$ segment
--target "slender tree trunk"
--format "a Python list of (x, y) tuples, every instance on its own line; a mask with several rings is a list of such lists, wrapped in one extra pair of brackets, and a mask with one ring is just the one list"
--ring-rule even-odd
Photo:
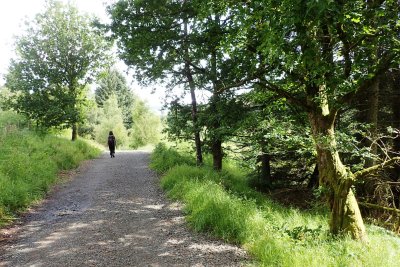
[[(400, 130), (400, 75), (400, 71), (396, 71), (398, 72), (393, 73), (392, 82), (392, 117), (393, 125), (392, 123), (393, 128)], [(400, 135), (397, 135), (393, 141), (393, 156), (400, 156)], [(400, 182), (400, 166), (396, 164), (391, 172), (391, 178), (393, 182)], [(397, 207), (400, 208), (400, 190), (396, 187), (392, 190), (394, 190), (394, 201)]]
[(265, 183), (268, 187), (269, 186), (272, 184), (271, 173), (270, 161), (270, 157), (268, 154), (264, 153), (261, 156), (261, 178)]
[(185, 72), (189, 85), (192, 104), (192, 108), (191, 113), (193, 123), (194, 131), (194, 135), (196, 151), (196, 159), (197, 165), (202, 165), (203, 161), (201, 143), (200, 133), (198, 125), (197, 104), (196, 96), (195, 91), (195, 86), (190, 66), (189, 61), (189, 51), (188, 44), (186, 38), (188, 34), (188, 24), (186, 20), (184, 22), (184, 32), (185, 38), (184, 42), (185, 50)]
[[(212, 128), (211, 145), (211, 149), (213, 156), (213, 165), (214, 169), (218, 171), (222, 170), (222, 162), (223, 156), (222, 141), (219, 132), (221, 125), (217, 107), (220, 101), (220, 96), (218, 91), (219, 87), (219, 83), (217, 69), (217, 50), (216, 52), (217, 47), (214, 47), (211, 53), (211, 72), (213, 87), (213, 95), (211, 99), (210, 107), (212, 119), (211, 128)], [(219, 27), (219, 16), (215, 16), (215, 27)]]
[[(393, 77), (392, 90), (393, 94), (392, 95), (392, 103), (393, 123), (393, 127), (400, 130), (400, 71), (398, 71), (393, 75), (396, 77)], [(400, 153), (400, 136), (396, 136), (396, 137), (393, 142), (393, 149), (395, 153), (399, 156), (397, 153)]]
[(320, 110), (309, 111), (309, 117), (312, 129), (313, 136), (316, 142), (319, 177), (320, 184), (329, 190), (328, 197), (331, 209), (330, 226), (331, 233), (335, 235), (340, 234), (350, 234), (353, 239), (362, 240), (366, 239), (366, 234), (364, 225), (359, 208), (358, 204), (351, 188), (354, 179), (353, 175), (342, 163), (337, 150), (337, 146), (335, 138), (334, 129), (335, 114), (322, 115)]
[[(370, 132), (371, 130), (371, 140), (367, 140), (367, 144), (371, 149), (371, 154), (376, 155), (377, 155), (377, 146), (376, 142), (378, 127), (378, 122), (379, 100), (379, 88), (380, 84), (379, 79), (370, 87), (369, 91), (368, 100), (368, 104), (366, 118), (366, 122), (371, 125)], [(365, 167), (370, 167), (376, 164), (375, 160), (372, 158), (368, 158), (365, 163)]]
[(78, 128), (77, 123), (74, 123), (72, 126), (72, 141), (73, 141), (77, 140), (78, 134)]
[(272, 183), (271, 171), (270, 160), (270, 156), (268, 153), (265, 140), (262, 140), (260, 144), (261, 146), (261, 150), (262, 154), (259, 157), (259, 159), (261, 163), (261, 178), (264, 183), (268, 186), (270, 186)]
[(193, 79), (191, 74), (189, 71), (188, 77), (190, 89), (192, 104), (192, 110), (191, 114), (194, 127), (194, 135), (196, 151), (196, 159), (197, 165), (201, 165), (204, 163), (203, 162), (200, 133), (198, 125), (197, 104), (195, 92)]
[(216, 139), (215, 139), (212, 144), (212, 148), (213, 164), (213, 168), (218, 171), (222, 170), (222, 164), (223, 156), (222, 143), (220, 140)]
[(311, 189), (313, 188), (317, 188), (319, 185), (319, 177), (318, 164), (316, 164), (314, 168), (314, 170), (312, 174), (311, 175), (310, 179), (308, 183), (307, 188)]

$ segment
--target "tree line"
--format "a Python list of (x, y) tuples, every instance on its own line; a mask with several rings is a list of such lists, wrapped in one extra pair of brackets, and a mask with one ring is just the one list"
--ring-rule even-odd
[[(43, 130), (72, 128), (72, 140), (76, 140), (79, 134), (95, 140), (102, 144), (106, 142), (109, 130), (113, 130), (117, 136), (119, 147), (136, 148), (151, 143), (156, 143), (159, 137), (160, 120), (140, 97), (134, 94), (123, 75), (113, 67), (114, 61), (111, 51), (112, 44), (100, 29), (95, 26), (96, 19), (88, 15), (80, 14), (79, 10), (70, 3), (64, 4), (58, 1), (47, 1), (45, 11), (36, 15), (32, 21), (27, 21), (25, 33), (15, 39), (16, 55), (11, 61), (6, 78), (7, 93), (3, 90), (4, 99), (2, 104), (3, 108), (10, 108), (24, 115), (34, 123), (38, 129)], [(93, 95), (89, 85), (97, 82), (97, 87)]]
[[(204, 151), (211, 153), (215, 170), (221, 170), (224, 156), (230, 148), (248, 156), (260, 165), (260, 174), (271, 184), (271, 161), (296, 156), (299, 164), (294, 169), (301, 172), (300, 165), (314, 177), (312, 184), (317, 184), (330, 208), (330, 230), (332, 234), (348, 233), (355, 239), (366, 240), (366, 233), (359, 206), (354, 194), (354, 187), (373, 175), (399, 163), (398, 152), (398, 96), (400, 32), (398, 1), (276, 1), (272, 0), (254, 1), (163, 0), (159, 1), (120, 0), (107, 8), (112, 21), (107, 27), (119, 48), (119, 56), (126, 64), (135, 68), (136, 78), (144, 84), (154, 82), (165, 83), (166, 88), (182, 88), (182, 94), (189, 94), (192, 102), (188, 105), (178, 99), (171, 101), (167, 122), (167, 130), (171, 137), (193, 141), (198, 165), (202, 164)], [(206, 90), (210, 96), (206, 102), (197, 103), (197, 95)], [(398, 166), (391, 176), (394, 184), (398, 182)], [(388, 102), (383, 102), (383, 87), (389, 94)], [(378, 120), (380, 110), (385, 110), (386, 119)]]

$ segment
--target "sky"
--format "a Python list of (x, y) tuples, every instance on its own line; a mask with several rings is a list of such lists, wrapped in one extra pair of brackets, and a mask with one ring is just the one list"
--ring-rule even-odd
[[(36, 14), (44, 11), (46, 0), (0, 0), (0, 86), (5, 83), (4, 76), (7, 71), (11, 57), (14, 57), (14, 50), (13, 46), (14, 42), (14, 37), (24, 33), (23, 27), (25, 19), (32, 20)], [(83, 13), (93, 14), (103, 21), (107, 21), (105, 6), (113, 2), (113, 0), (60, 0), (63, 2), (72, 2)], [(130, 85), (134, 92), (139, 95), (142, 99), (146, 100), (153, 111), (160, 113), (160, 109), (162, 105), (162, 99), (164, 96), (162, 88), (158, 88), (154, 94), (151, 94), (152, 89), (146, 88), (142, 88), (132, 81), (131, 77), (127, 76), (127, 80), (130, 81)], [(117, 67), (123, 72), (125, 72), (127, 68), (121, 61)]]

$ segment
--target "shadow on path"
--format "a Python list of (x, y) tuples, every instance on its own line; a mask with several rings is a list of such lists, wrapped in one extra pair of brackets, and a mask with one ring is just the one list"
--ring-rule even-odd
[(158, 185), (158, 178), (148, 167), (149, 153), (137, 152), (119, 152), (114, 159), (103, 153), (101, 158), (94, 160), (71, 181), (63, 185), (50, 196), (43, 205), (26, 216), (20, 229), (13, 240), (4, 245), (0, 253), (0, 266), (145, 266), (242, 266), (246, 260), (246, 254), (239, 248), (216, 241), (210, 240), (201, 235), (189, 231), (186, 227), (180, 206), (165, 199)]

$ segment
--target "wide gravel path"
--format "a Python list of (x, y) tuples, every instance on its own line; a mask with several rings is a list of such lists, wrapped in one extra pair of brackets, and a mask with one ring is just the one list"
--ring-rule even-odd
[(15, 227), (13, 237), (0, 246), (0, 266), (33, 266), (37, 267), (58, 266), (244, 266), (247, 260), (245, 252), (238, 248), (190, 231), (185, 224), (180, 205), (167, 201), (159, 187), (159, 178), (148, 168), (149, 152), (118, 152), (115, 158), (111, 158), (106, 154), (84, 165), (70, 181), (58, 186), (45, 202), (24, 217), (21, 224)]

